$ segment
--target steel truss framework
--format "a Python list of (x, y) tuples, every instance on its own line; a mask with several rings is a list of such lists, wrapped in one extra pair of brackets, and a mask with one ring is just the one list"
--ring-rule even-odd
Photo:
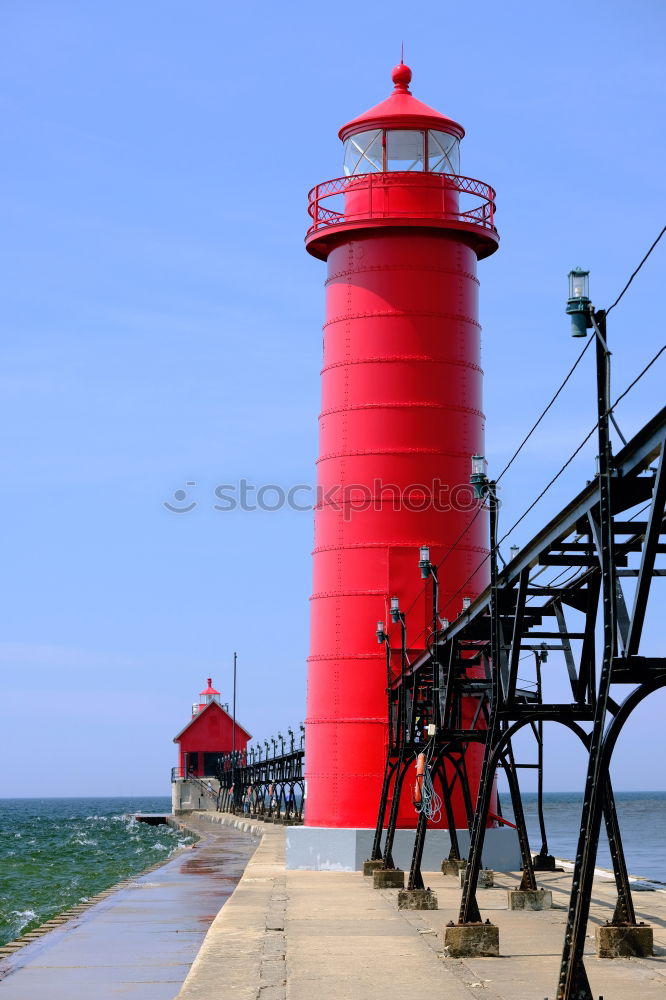
[(222, 756), (217, 775), (220, 782), (220, 792), (217, 805), (218, 811), (227, 811), (275, 821), (284, 821), (296, 824), (303, 821), (304, 789), (303, 766), (304, 752), (302, 748), (293, 748), (293, 742), (290, 750), (262, 760), (253, 753), (229, 753)]
[[(427, 747), (431, 755), (431, 776), (441, 789), (451, 837), (451, 859), (461, 858), (452, 818), (451, 793), (456, 782), (462, 786), (471, 838), (458, 923), (480, 921), (476, 893), (496, 771), (502, 765), (509, 783), (524, 869), (521, 889), (536, 889), (535, 869), (551, 867), (541, 807), (542, 850), (534, 860), (530, 855), (511, 740), (520, 730), (530, 726), (537, 739), (540, 789), (543, 722), (560, 722), (581, 739), (587, 753), (588, 767), (557, 995), (558, 1000), (592, 1000), (583, 953), (601, 821), (605, 821), (618, 893), (612, 924), (634, 925), (636, 920), (610, 778), (611, 757), (619, 735), (635, 707), (657, 689), (666, 686), (666, 658), (641, 655), (642, 632), (653, 580), (666, 574), (656, 557), (666, 552), (664, 514), (666, 491), (666, 409), (659, 413), (613, 458), (608, 433), (608, 360), (603, 312), (592, 317), (597, 337), (597, 376), (599, 423), (599, 474), (499, 573), (496, 560), (497, 507), (493, 482), (488, 484), (486, 503), (490, 511), (491, 585), (444, 631), (434, 629), (429, 648), (413, 665), (406, 662), (405, 619), (402, 623), (402, 670), (398, 679), (389, 679), (389, 747), (371, 858), (393, 868), (392, 847), (403, 781), (417, 753)], [(472, 741), (484, 745), (484, 761), (474, 809), (464, 762), (464, 750)], [(423, 811), (418, 818), (408, 888), (422, 888), (421, 861), (428, 820)], [(472, 724), (461, 730), (462, 700), (476, 697), (479, 706)], [(391, 804), (383, 847), (382, 836), (390, 796)], [(434, 737), (425, 736), (429, 722), (437, 728)], [(556, 575), (543, 584), (549, 566)]]

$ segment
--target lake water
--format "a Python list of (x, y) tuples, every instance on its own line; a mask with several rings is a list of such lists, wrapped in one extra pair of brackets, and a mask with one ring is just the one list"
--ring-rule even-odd
[[(5, 943), (72, 906), (170, 856), (181, 847), (191, 844), (194, 838), (165, 826), (154, 827), (138, 823), (127, 815), (140, 812), (170, 813), (171, 801), (168, 797), (140, 798), (0, 799), (0, 943)], [(666, 793), (617, 792), (616, 801), (629, 873), (666, 883)], [(574, 860), (576, 850), (582, 800), (578, 794), (551, 793), (544, 796), (549, 852), (560, 858)], [(530, 841), (535, 851), (541, 847), (535, 794), (525, 793), (524, 805)], [(611, 861), (603, 831), (596, 864), (610, 869)], [(506, 793), (502, 798), (505, 816), (512, 818)]]
[(191, 844), (195, 839), (167, 826), (148, 826), (129, 818), (128, 814), (139, 812), (171, 813), (170, 797), (140, 798), (57, 798), (0, 800), (0, 943), (4, 944), (72, 906), (170, 856), (181, 847)]
[[(666, 883), (666, 792), (615, 792), (616, 806), (629, 874)], [(576, 793), (544, 793), (544, 809), (549, 852), (557, 857), (573, 861), (576, 854), (582, 803), (582, 797)], [(524, 793), (523, 800), (527, 826), (531, 845), (538, 850), (541, 844), (537, 813), (537, 797), (535, 793)], [(599, 867), (612, 868), (603, 821), (597, 861)], [(502, 796), (502, 807), (507, 818), (512, 818), (507, 792)]]

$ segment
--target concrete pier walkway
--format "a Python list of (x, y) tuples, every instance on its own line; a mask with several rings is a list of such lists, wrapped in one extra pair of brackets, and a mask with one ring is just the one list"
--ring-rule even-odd
[[(452, 959), (446, 955), (442, 940), (447, 922), (456, 921), (461, 891), (456, 879), (435, 872), (423, 875), (440, 900), (438, 911), (398, 911), (396, 890), (377, 890), (360, 873), (287, 871), (284, 862), (285, 828), (205, 812), (187, 818), (187, 825), (205, 833), (199, 847), (136, 879), (66, 924), (0, 961), (0, 1000), (105, 1000), (117, 997), (150, 1000), (224, 1000), (478, 1000), (554, 1000), (571, 875), (567, 873), (540, 874), (539, 883), (553, 892), (554, 909), (537, 912), (514, 912), (507, 909), (507, 889), (517, 887), (518, 875), (496, 874), (494, 888), (478, 889), (480, 912), (500, 928), (500, 958)], [(636, 917), (654, 927), (654, 958), (601, 960), (594, 956), (594, 927), (611, 918), (615, 900), (613, 879), (600, 873), (594, 884), (587, 967), (594, 994), (608, 1000), (663, 1000), (666, 995), (666, 890), (635, 892)]]
[(138, 877), (92, 906), (84, 909), (73, 919), (0, 960), (0, 1000), (105, 1000), (122, 996), (136, 1000), (171, 1000), (178, 991), (200, 947), (209, 926), (232, 893), (259, 840), (244, 832), (187, 818), (187, 826), (203, 835), (199, 843), (159, 868)]
[[(565, 872), (539, 876), (539, 883), (553, 892), (554, 908), (539, 912), (514, 912), (507, 910), (507, 888), (517, 888), (518, 876), (497, 875), (495, 888), (479, 889), (478, 898), (483, 920), (488, 918), (500, 927), (500, 957), (456, 960), (443, 954), (443, 930), (449, 920), (456, 921), (461, 891), (454, 877), (433, 873), (423, 876), (439, 897), (438, 911), (398, 911), (396, 890), (377, 890), (360, 873), (286, 871), (284, 865), (284, 828), (266, 825), (262, 839), (234, 893), (210, 927), (202, 947), (178, 996), (178, 1000), (391, 1000), (473, 1000), (541, 1000), (555, 996), (571, 875)], [(597, 959), (594, 955), (594, 926), (611, 918), (614, 906), (614, 883), (601, 875), (595, 882), (588, 942), (587, 968), (594, 994), (608, 1000), (663, 1000), (666, 995), (666, 891), (635, 892), (637, 918), (653, 925), (656, 957), (648, 959)], [(215, 816), (205, 822), (226, 822), (228, 818)]]

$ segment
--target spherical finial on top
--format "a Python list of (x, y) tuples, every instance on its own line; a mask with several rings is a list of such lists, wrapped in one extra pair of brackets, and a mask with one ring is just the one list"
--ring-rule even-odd
[(392, 70), (392, 80), (395, 86), (395, 92), (409, 93), (409, 84), (412, 78), (412, 71), (407, 65), (402, 62)]

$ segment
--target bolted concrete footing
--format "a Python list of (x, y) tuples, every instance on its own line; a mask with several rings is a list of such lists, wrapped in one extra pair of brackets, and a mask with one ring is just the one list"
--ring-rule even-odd
[(451, 924), (444, 929), (444, 946), (451, 957), (499, 957), (499, 928), (488, 921), (485, 923)]
[(552, 908), (552, 892), (548, 890), (507, 890), (508, 906), (509, 910), (529, 910), (538, 911)]
[(424, 889), (404, 889), (399, 892), (398, 897), (398, 909), (423, 910), (438, 910), (438, 902), (437, 895), (429, 888)]
[[(489, 888), (494, 886), (494, 871), (491, 869), (480, 869), (479, 871), (477, 883), (477, 888)], [(459, 870), (459, 879), (461, 888), (464, 884), (466, 872), (466, 867)]]
[(552, 872), (563, 871), (563, 869), (557, 867), (555, 857), (551, 855), (543, 854), (532, 856), (532, 863), (534, 871), (547, 871)]
[(642, 923), (637, 925), (605, 925), (596, 927), (595, 934), (597, 956), (601, 958), (649, 957), (653, 955), (653, 930), (651, 926)]
[(458, 873), (466, 867), (468, 861), (457, 859), (445, 859), (441, 865), (441, 872), (446, 875), (453, 875), (454, 877), (458, 877)]
[(363, 864), (363, 875), (367, 877), (372, 876), (376, 870), (383, 868), (383, 860), (366, 860)]
[(373, 887), (376, 889), (393, 888), (404, 889), (404, 880), (405, 872), (400, 869), (386, 869), (382, 868), (375, 871), (373, 875)]

